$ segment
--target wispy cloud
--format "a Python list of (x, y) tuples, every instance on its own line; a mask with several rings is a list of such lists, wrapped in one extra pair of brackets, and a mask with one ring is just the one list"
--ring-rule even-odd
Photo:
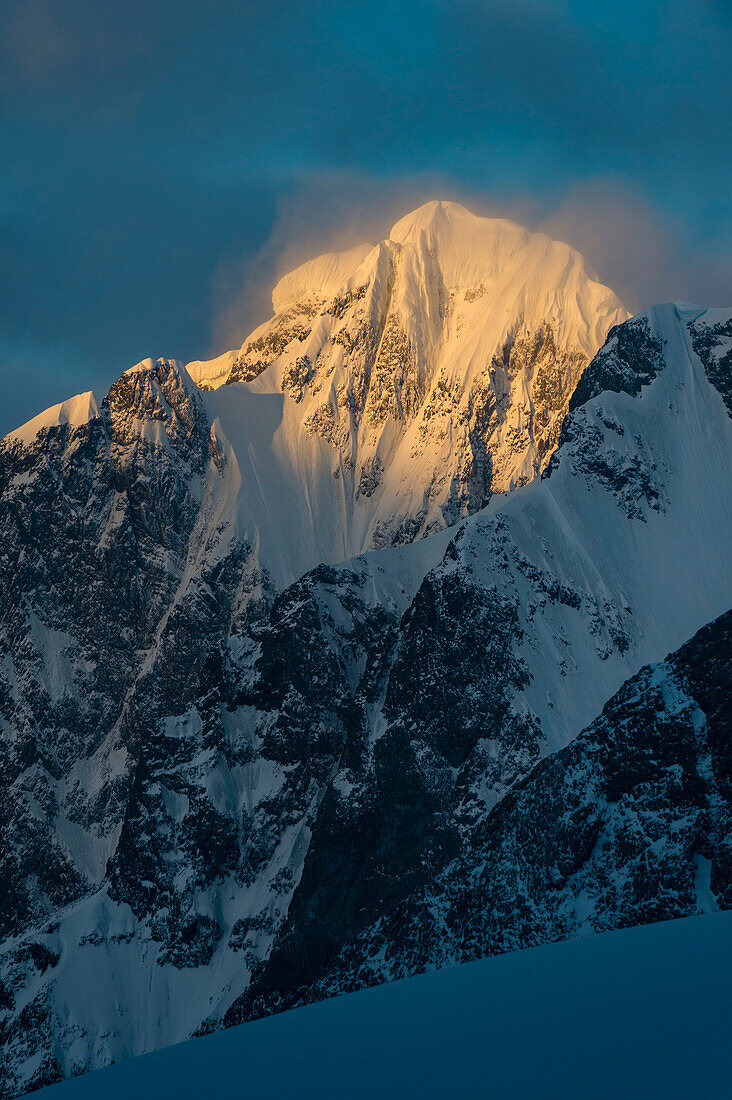
[(685, 227), (660, 214), (649, 200), (635, 194), (619, 179), (605, 179), (574, 187), (543, 221), (540, 227), (550, 235), (574, 244), (606, 283), (613, 287), (630, 309), (637, 311), (657, 303), (681, 299), (704, 305), (726, 306), (732, 304), (732, 255), (717, 243), (695, 243), (686, 238)]
[(272, 315), (271, 290), (281, 276), (303, 262), (325, 252), (346, 249), (363, 242), (374, 243), (386, 237), (393, 222), (422, 203), (438, 197), (461, 202), (476, 214), (508, 218), (571, 244), (583, 254), (595, 275), (612, 288), (633, 312), (663, 301), (682, 299), (712, 305), (732, 302), (732, 262), (726, 250), (685, 242), (683, 228), (662, 217), (652, 204), (617, 178), (597, 179), (550, 197), (526, 194), (500, 195), (466, 187), (446, 175), (374, 177), (362, 172), (332, 172), (310, 173), (281, 196), (271, 232), (256, 253), (219, 268), (213, 284), (212, 354), (240, 345), (256, 326)]

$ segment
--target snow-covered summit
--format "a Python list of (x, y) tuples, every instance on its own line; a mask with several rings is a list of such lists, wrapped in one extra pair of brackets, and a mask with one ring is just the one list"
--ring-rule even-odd
[[(497, 300), (513, 295), (508, 311), (514, 319), (523, 313), (540, 314), (542, 320), (554, 315), (566, 329), (567, 338), (576, 340), (588, 355), (592, 355), (605, 338), (607, 309), (623, 310), (615, 294), (594, 279), (579, 251), (506, 219), (476, 216), (459, 203), (435, 200), (425, 204), (396, 221), (387, 238), (376, 244), (361, 244), (345, 251), (326, 253), (302, 264), (279, 280), (272, 293), (273, 310), (276, 315), (306, 300), (325, 302), (373, 277), (383, 253), (402, 254), (413, 264), (407, 282), (418, 283), (437, 276), (445, 288), (479, 291), (476, 297), (490, 297), (495, 311)], [(555, 308), (562, 296), (574, 289), (580, 297), (574, 308), (558, 317)]]
[[(249, 361), (250, 345), (265, 341), (274, 324), (279, 338), (274, 341), (278, 354), (284, 347), (282, 326), (277, 324), (278, 316), (292, 310), (313, 315), (314, 307), (339, 300), (343, 317), (343, 298), (374, 281), (393, 281), (400, 266), (396, 299), (403, 307), (405, 331), (423, 353), (429, 349), (418, 337), (443, 328), (446, 296), (455, 295), (464, 302), (482, 304), (469, 311), (471, 326), (489, 330), (483, 334), (494, 344), (489, 353), (494, 353), (513, 328), (548, 322), (556, 326), (561, 343), (575, 345), (591, 357), (605, 338), (609, 325), (628, 316), (617, 296), (593, 277), (580, 254), (571, 247), (505, 219), (476, 216), (458, 203), (432, 200), (396, 221), (388, 237), (375, 245), (362, 244), (343, 252), (322, 254), (298, 267), (279, 280), (272, 294), (275, 318), (256, 330), (242, 347), (242, 357)], [(252, 371), (234, 370), (228, 381), (238, 380)], [(269, 366), (270, 357), (248, 366)], [(414, 315), (409, 323), (409, 306)]]
[(275, 286), (272, 293), (273, 312), (278, 313), (309, 296), (322, 300), (332, 297), (337, 293), (360, 266), (371, 251), (373, 246), (368, 244), (362, 244), (345, 251), (327, 253), (306, 262), (283, 276)]
[(575, 343), (591, 357), (607, 336), (608, 311), (624, 312), (616, 295), (591, 275), (581, 254), (568, 245), (527, 229), (509, 220), (477, 216), (458, 203), (433, 200), (396, 222), (389, 237), (406, 249), (434, 258), (446, 287), (481, 290), (480, 298), (490, 300), (490, 317), (496, 320), (502, 310), (515, 322), (519, 317), (547, 320), (559, 326), (560, 338)]
[[(545, 467), (557, 442), (563, 417), (581, 372), (613, 326), (629, 316), (615, 294), (592, 278), (579, 252), (506, 220), (477, 217), (457, 203), (430, 202), (400, 219), (383, 241), (317, 257), (283, 277), (273, 291), (274, 317), (252, 333), (239, 351), (189, 365), (188, 373), (207, 394), (205, 401), (240, 464), (253, 461), (261, 472), (255, 477), (241, 476), (239, 515), (246, 517), (246, 539), (263, 547), (270, 542), (277, 557), (283, 554), (282, 532), (271, 530), (276, 498), (287, 501), (288, 524), (302, 552), (297, 568), (421, 537), (481, 508), (493, 494), (528, 482)], [(288, 567), (281, 576), (292, 580), (298, 569)], [(274, 480), (281, 489), (262, 488)]]

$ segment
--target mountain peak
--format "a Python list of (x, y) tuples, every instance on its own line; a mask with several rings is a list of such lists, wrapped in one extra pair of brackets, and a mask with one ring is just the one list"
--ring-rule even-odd
[(460, 203), (447, 200), (430, 200), (405, 215), (394, 224), (390, 233), (390, 239), (397, 241), (404, 241), (412, 232), (430, 228), (436, 225), (448, 225), (458, 223), (462, 221), (470, 223), (479, 219)]
[[(419, 538), (481, 508), (493, 494), (528, 482), (546, 467), (577, 380), (611, 328), (629, 316), (615, 294), (590, 277), (581, 255), (568, 246), (506, 220), (477, 216), (456, 202), (432, 201), (404, 216), (381, 242), (317, 256), (284, 276), (273, 290), (274, 317), (252, 332), (241, 348), (208, 363), (189, 364), (188, 373), (201, 389), (218, 391), (206, 398), (218, 434), (230, 442), (240, 467), (238, 516), (243, 536), (259, 548), (278, 585), (314, 563)], [(287, 525), (301, 532), (286, 552), (270, 492), (263, 491), (261, 469), (288, 487)], [(256, 469), (248, 469), (252, 452)]]
[(503, 234), (527, 237), (531, 235), (528, 229), (508, 219), (474, 214), (460, 203), (448, 200), (431, 200), (403, 216), (393, 226), (388, 238), (401, 244), (415, 239), (423, 232), (443, 238), (477, 232), (483, 238), (479, 244), (484, 245), (486, 236), (494, 235), (499, 237)]
[[(389, 236), (376, 245), (364, 242), (344, 251), (325, 253), (305, 262), (283, 276), (272, 290), (272, 304), (276, 316), (304, 302), (326, 302), (374, 279), (384, 256), (399, 255), (403, 267), (412, 269), (412, 281), (421, 284), (436, 279), (448, 291), (459, 289), (498, 299), (506, 288), (514, 304), (514, 313), (545, 309), (566, 290), (568, 299), (578, 298), (583, 316), (570, 334), (572, 339), (578, 339), (584, 353), (591, 357), (603, 341), (607, 331), (601, 329), (609, 308), (622, 313), (618, 320), (628, 317), (616, 295), (592, 276), (581, 254), (572, 247), (507, 219), (476, 215), (458, 202), (433, 199), (406, 214), (392, 226)], [(600, 311), (600, 328), (585, 339), (588, 318)], [(564, 320), (572, 325), (572, 311)]]

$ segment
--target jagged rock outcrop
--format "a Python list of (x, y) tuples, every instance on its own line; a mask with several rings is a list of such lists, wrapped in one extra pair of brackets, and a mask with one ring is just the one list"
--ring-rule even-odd
[(728, 410), (732, 416), (732, 321), (723, 310), (711, 310), (706, 312), (689, 326), (691, 341), (694, 351), (703, 363), (709, 380), (719, 391), (722, 395)]
[[(107, 858), (114, 849), (128, 796), (134, 745), (145, 735), (140, 713), (132, 714), (130, 691), (157, 642), (160, 625), (173, 606), (201, 514), (202, 478), (210, 459), (208, 426), (198, 393), (173, 365), (162, 361), (146, 372), (122, 376), (94, 416), (80, 422), (51, 423), (26, 437), (16, 432), (0, 444), (2, 479), (2, 616), (0, 690), (1, 764), (6, 843), (2, 854), (2, 931), (6, 935), (78, 896), (103, 877)], [(170, 452), (160, 445), (161, 436), (169, 442)]]
[[(732, 906), (732, 716), (728, 688), (732, 667), (732, 610), (704, 628), (664, 662), (644, 668), (607, 702), (600, 716), (566, 748), (543, 761), (471, 833), (459, 854), (434, 878), (379, 915), (358, 936), (344, 940), (313, 983), (313, 968), (298, 987), (299, 973), (290, 973), (279, 958), (274, 976), (266, 971), (241, 1007), (250, 1013), (265, 1012), (408, 975), (434, 967), (557, 940)], [(277, 950), (286, 956), (301, 946), (290, 932)]]

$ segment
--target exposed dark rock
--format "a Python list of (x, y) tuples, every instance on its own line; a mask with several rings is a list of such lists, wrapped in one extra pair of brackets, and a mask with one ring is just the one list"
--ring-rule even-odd
[(604, 391), (624, 392), (634, 397), (640, 396), (642, 388), (650, 384), (663, 366), (663, 346), (653, 333), (646, 317), (641, 316), (614, 327), (610, 330), (605, 344), (584, 371), (569, 402), (570, 413)]
[(600, 717), (567, 748), (541, 762), (474, 830), (458, 857), (430, 882), (342, 946), (338, 956), (314, 987), (301, 983), (286, 996), (284, 981), (279, 984), (276, 997), (251, 1006), (257, 1013), (425, 970), (431, 967), (593, 932), (692, 914), (710, 906), (732, 908), (732, 803), (729, 784), (732, 759), (732, 712), (728, 689), (732, 668), (732, 615), (731, 611), (708, 626), (662, 664), (642, 669), (607, 703)]
[(720, 392), (729, 413), (732, 417), (732, 319), (712, 325), (702, 317), (688, 326), (692, 341), (693, 349), (703, 363), (707, 377), (711, 383)]

